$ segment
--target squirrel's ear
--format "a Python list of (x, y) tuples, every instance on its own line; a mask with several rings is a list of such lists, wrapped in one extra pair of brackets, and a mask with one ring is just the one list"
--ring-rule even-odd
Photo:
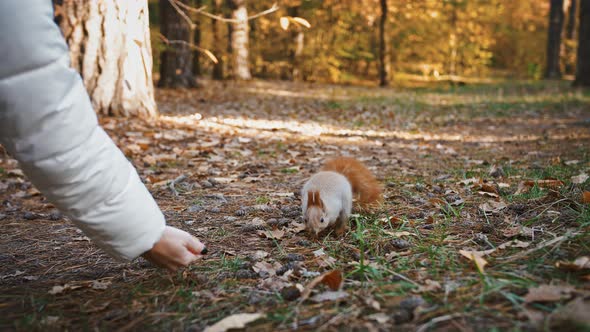
[(308, 191), (307, 194), (307, 205), (309, 206), (313, 206), (314, 204), (314, 192), (310, 191)]

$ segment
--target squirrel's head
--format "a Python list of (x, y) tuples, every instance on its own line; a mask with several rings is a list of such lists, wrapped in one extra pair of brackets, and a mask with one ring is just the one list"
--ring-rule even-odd
[(330, 225), (325, 209), (325, 207), (322, 200), (321, 200), (319, 191), (309, 191), (307, 194), (307, 209), (305, 212), (304, 216), (306, 228), (311, 233), (316, 236), (322, 231), (326, 229)]

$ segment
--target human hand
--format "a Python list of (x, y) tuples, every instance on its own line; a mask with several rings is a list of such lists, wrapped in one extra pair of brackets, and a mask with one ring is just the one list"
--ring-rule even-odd
[(195, 237), (184, 231), (167, 225), (159, 241), (148, 251), (142, 255), (146, 259), (157, 266), (165, 268), (171, 271), (176, 271), (178, 268), (187, 266), (198, 259), (202, 255), (207, 253), (206, 247)]

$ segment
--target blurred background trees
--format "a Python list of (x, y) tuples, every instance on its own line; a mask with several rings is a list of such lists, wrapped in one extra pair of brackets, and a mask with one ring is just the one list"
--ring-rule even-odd
[(119, 3), (112, 0), (81, 1), (67, 0), (53, 0), (56, 8), (56, 18), (70, 47), (73, 67), (80, 71), (98, 112), (113, 115), (155, 115), (156, 109), (153, 94), (152, 71), (160, 87), (196, 87), (199, 77), (246, 80), (253, 78), (353, 84), (387, 85), (391, 83), (442, 81), (461, 84), (471, 79), (494, 77), (509, 78), (575, 78), (575, 85), (590, 86), (590, 0), (327, 0), (280, 0), (275, 5), (275, 0), (147, 0)]
[[(554, 78), (575, 74), (576, 62), (579, 0), (525, 0), (521, 1), (501, 0), (395, 0), (283, 0), (278, 2), (279, 11), (241, 24), (212, 20), (199, 20), (200, 46), (212, 51), (221, 61), (216, 65), (200, 55), (199, 74), (219, 78), (249, 79), (251, 76), (257, 78), (346, 83), (370, 82), (385, 85), (390, 81), (417, 80), (459, 80), (463, 77)], [(192, 2), (195, 7), (205, 6), (205, 10), (230, 19), (267, 10), (276, 1), (268, 0), (253, 1), (235, 0), (201, 0)], [(292, 24), (286, 32), (281, 28), (279, 17), (304, 17), (311, 25), (310, 29)], [(165, 29), (159, 15), (152, 14), (152, 30)], [(150, 10), (158, 11), (157, 0), (150, 0)], [(161, 42), (153, 38), (156, 52), (161, 48)]]

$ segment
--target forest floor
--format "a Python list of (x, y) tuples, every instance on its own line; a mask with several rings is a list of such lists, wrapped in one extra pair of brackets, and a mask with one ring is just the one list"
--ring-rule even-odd
[[(258, 81), (245, 83), (208, 82), (202, 90), (157, 90), (157, 98), (162, 116), (154, 121), (102, 118), (101, 123), (138, 169), (171, 224), (192, 233), (208, 245), (209, 254), (191, 267), (173, 274), (156, 269), (143, 259), (121, 264), (103, 253), (40, 195), (8, 156), (0, 158), (0, 330), (201, 330), (231, 316), (252, 331), (320, 330), (399, 331), (567, 330), (590, 329), (590, 152), (590, 91), (572, 90), (567, 82), (505, 83), (494, 85), (401, 89), (386, 89)], [(304, 182), (329, 156), (352, 155), (365, 163), (384, 185), (385, 203), (370, 213), (354, 214), (351, 230), (341, 239), (331, 235), (315, 241), (303, 233), (299, 192)]]

